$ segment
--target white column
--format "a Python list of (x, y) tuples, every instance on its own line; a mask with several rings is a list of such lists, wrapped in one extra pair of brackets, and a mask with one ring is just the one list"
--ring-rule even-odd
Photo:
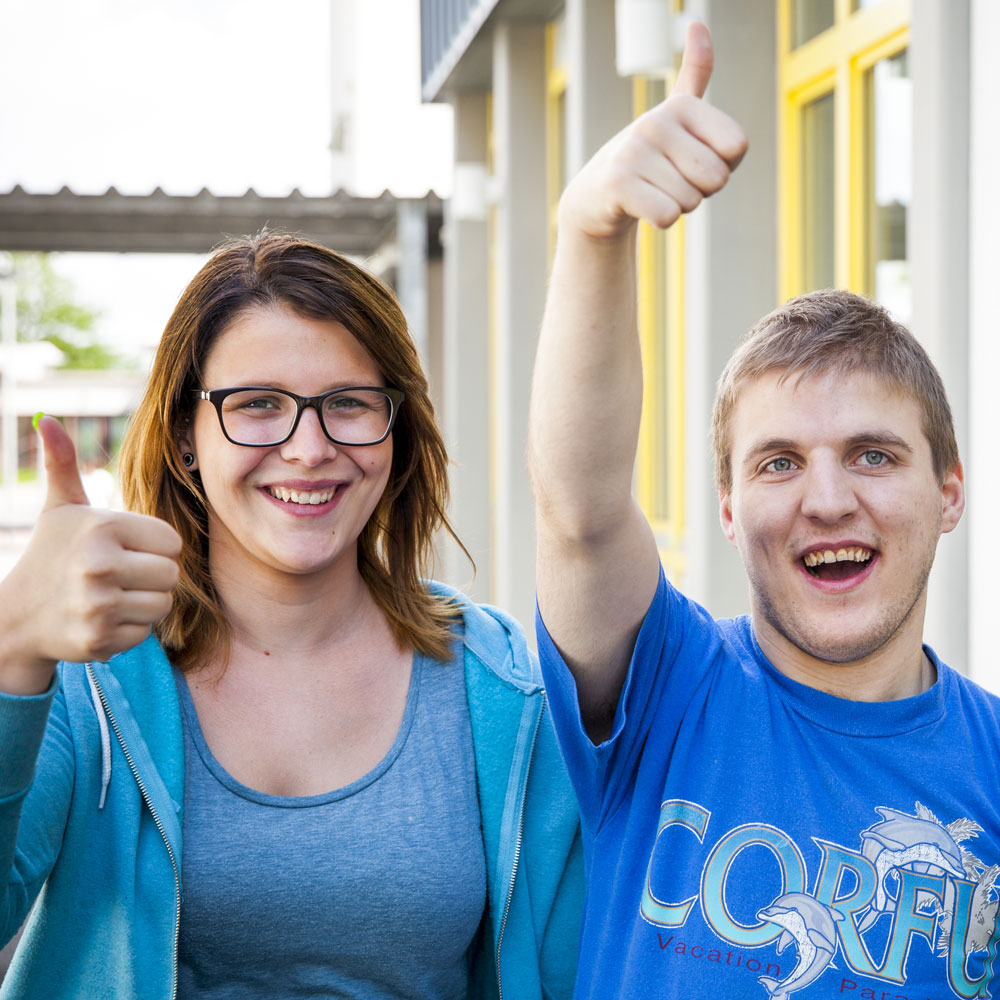
[(686, 339), (687, 569), (682, 589), (718, 617), (749, 611), (747, 578), (741, 560), (721, 531), (708, 434), (717, 379), (741, 336), (777, 304), (777, 147), (775, 113), (775, 5), (772, 0), (697, 0), (686, 5), (686, 13), (709, 24), (717, 58), (706, 98), (740, 122), (750, 139), (750, 150), (724, 191), (702, 203), (686, 222)]
[(615, 65), (615, 0), (565, 0), (565, 23), (567, 63), (566, 122), (567, 131), (565, 152), (568, 175), (572, 177), (607, 140), (632, 120), (631, 80), (618, 76)]
[(534, 22), (500, 22), (493, 35), (493, 104), (495, 192), (495, 291), (492, 434), (494, 457), (493, 595), (495, 601), (515, 615), (531, 635), (534, 610), (534, 517), (525, 459), (530, 382), (547, 281), (547, 215), (545, 137), (545, 67), (544, 24)]
[(450, 521), (476, 563), (476, 574), (458, 546), (442, 541), (442, 578), (480, 601), (491, 600), (490, 585), (492, 577), (490, 467), (490, 318), (487, 171), (487, 104), (485, 92), (453, 94), (455, 161), (452, 195), (444, 206), (444, 349), (441, 417), (452, 465), (450, 472), (451, 494)]
[(970, 33), (971, 45), (970, 185), (969, 294), (969, 428), (966, 461), (968, 500), (966, 519), (969, 539), (969, 667), (973, 679), (1000, 694), (1000, 654), (995, 627), (999, 589), (996, 582), (997, 566), (1000, 562), (1000, 537), (995, 528), (997, 500), (1000, 495), (1000, 467), (996, 434), (996, 389), (993, 376), (1000, 368), (1000, 347), (996, 299), (996, 276), (1000, 267), (1000, 192), (996, 184), (996, 171), (1000, 158), (1000, 134), (996, 127), (997, 108), (1000, 104), (1000, 78), (996, 70), (995, 40), (1000, 36), (1000, 7), (995, 0), (972, 0)]
[(425, 201), (413, 199), (397, 201), (397, 294), (407, 320), (410, 332), (426, 370), (428, 360), (428, 256), (427, 209)]
[[(909, 223), (908, 244), (913, 292), (913, 332), (926, 347), (942, 375), (953, 411), (960, 452), (964, 454), (968, 443), (969, 351), (969, 100), (969, 61), (970, 29), (968, 0), (914, 0), (910, 56), (914, 106), (913, 201)], [(924, 636), (945, 661), (959, 670), (968, 671), (969, 585), (969, 535), (967, 521), (940, 542), (930, 581)]]

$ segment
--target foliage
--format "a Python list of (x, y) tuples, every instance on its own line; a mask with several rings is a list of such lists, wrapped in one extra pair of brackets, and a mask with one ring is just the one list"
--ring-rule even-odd
[(11, 254), (17, 297), (18, 341), (48, 341), (60, 349), (66, 358), (60, 368), (89, 370), (128, 367), (128, 362), (102, 343), (93, 329), (101, 314), (77, 302), (77, 292), (71, 280), (57, 272), (52, 255), (44, 253), (17, 252)]

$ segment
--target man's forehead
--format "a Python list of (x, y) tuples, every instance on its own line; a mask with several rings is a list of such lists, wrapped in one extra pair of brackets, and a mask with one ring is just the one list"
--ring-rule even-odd
[(774, 371), (747, 380), (735, 395), (731, 443), (742, 455), (762, 447), (787, 447), (818, 438), (850, 445), (870, 440), (908, 445), (913, 450), (923, 438), (922, 409), (915, 397), (896, 383), (863, 371), (818, 373)]
[(883, 394), (915, 398), (909, 386), (902, 385), (897, 379), (886, 377), (869, 368), (855, 365), (842, 367), (828, 366), (776, 367), (744, 375), (735, 382), (734, 389), (734, 398), (737, 403), (741, 396), (756, 387), (789, 389), (794, 390), (802, 386), (830, 386), (861, 384)]

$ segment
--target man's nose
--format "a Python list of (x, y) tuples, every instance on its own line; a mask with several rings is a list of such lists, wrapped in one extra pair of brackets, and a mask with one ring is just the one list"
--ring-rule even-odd
[(803, 493), (801, 503), (803, 513), (810, 518), (830, 523), (838, 521), (855, 513), (859, 505), (854, 478), (837, 457), (831, 456), (820, 456), (811, 461), (802, 480)]

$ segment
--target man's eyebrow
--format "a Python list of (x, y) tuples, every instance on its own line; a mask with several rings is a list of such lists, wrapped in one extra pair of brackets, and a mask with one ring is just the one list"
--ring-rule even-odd
[(904, 451), (908, 454), (912, 454), (914, 450), (913, 446), (904, 439), (888, 431), (871, 431), (854, 435), (845, 442), (848, 447), (858, 446), (864, 444), (880, 445)]
[[(883, 446), (913, 454), (914, 447), (904, 439), (891, 432), (882, 430), (873, 430), (858, 433), (845, 440), (844, 447), (851, 448), (863, 445)], [(791, 438), (769, 438), (752, 444), (748, 449), (742, 462), (744, 466), (756, 460), (760, 455), (773, 452), (798, 451), (802, 445)]]
[(745, 465), (749, 464), (762, 454), (772, 452), (797, 451), (797, 443), (791, 439), (785, 438), (770, 438), (752, 444), (746, 451), (742, 464)]

